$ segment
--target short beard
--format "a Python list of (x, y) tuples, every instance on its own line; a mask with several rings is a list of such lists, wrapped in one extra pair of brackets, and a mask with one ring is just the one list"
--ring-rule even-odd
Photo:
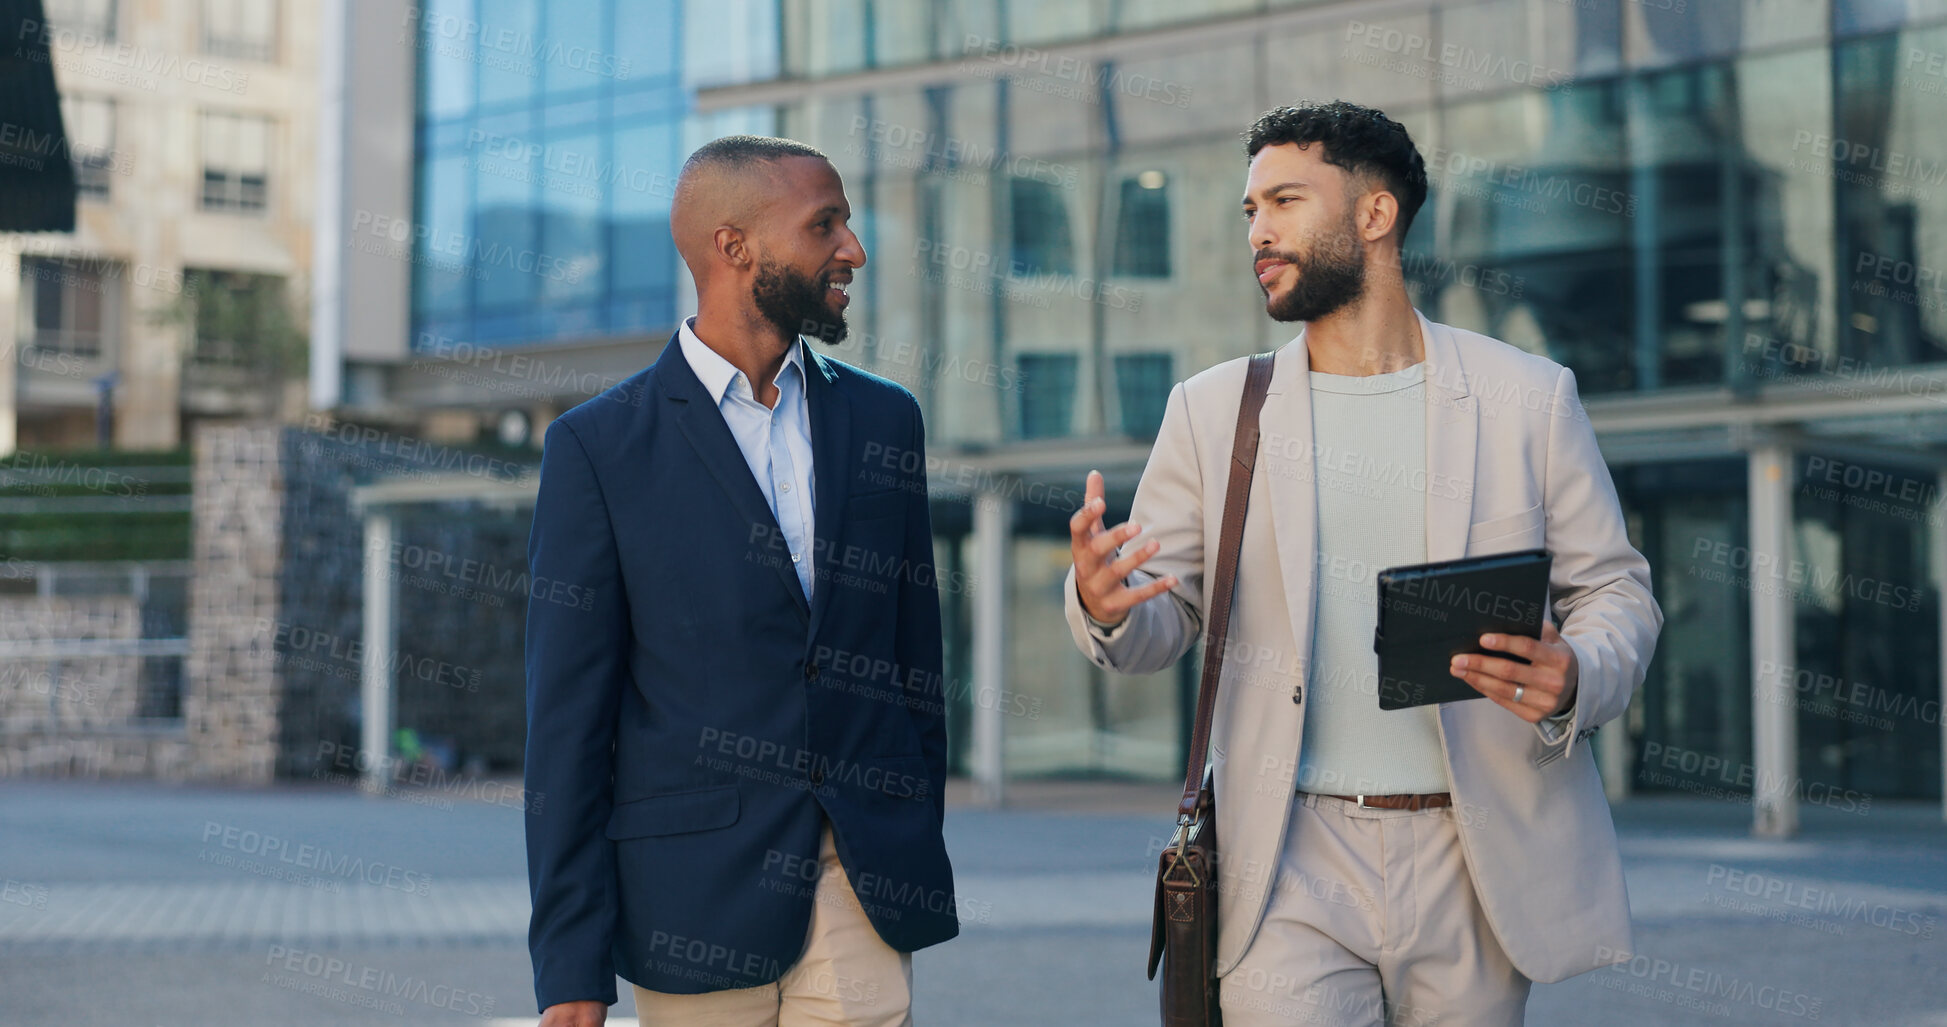
[(753, 299), (759, 313), (788, 337), (802, 335), (828, 345), (843, 341), (848, 331), (842, 311), (834, 317), (828, 302), (829, 283), (820, 278), (803, 274), (775, 262), (760, 262), (753, 285)]
[(1366, 257), (1363, 247), (1359, 245), (1349, 211), (1344, 234), (1316, 240), (1294, 264), (1298, 277), (1283, 298), (1269, 299), (1266, 312), (1277, 322), (1308, 322), (1328, 316), (1358, 299), (1362, 294), (1366, 268)]

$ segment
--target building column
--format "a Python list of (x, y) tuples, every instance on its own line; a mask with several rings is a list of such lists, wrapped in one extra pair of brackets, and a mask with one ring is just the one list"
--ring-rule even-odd
[(1748, 460), (1749, 538), (1753, 744), (1753, 834), (1760, 837), (1785, 838), (1797, 833), (1798, 821), (1796, 794), (1798, 740), (1791, 682), (1795, 666), (1794, 603), (1787, 575), (1794, 557), (1792, 537), (1793, 452), (1787, 444), (1767, 443), (1752, 448)]
[(0, 361), (0, 457), (13, 455), (17, 447), (17, 382), (21, 345), (16, 328), (20, 287), (19, 246), (0, 247), (0, 334), (0, 351), (6, 359)]
[(364, 515), (363, 625), (361, 683), (361, 748), (363, 754), (360, 789), (370, 794), (383, 794), (392, 770), (389, 741), (392, 730), (394, 694), (391, 670), (396, 619), (394, 615), (394, 578), (388, 565), (394, 536), (395, 522), (389, 513), (376, 509)]
[(972, 605), (972, 694), (971, 769), (979, 802), (996, 807), (1004, 802), (1005, 762), (1005, 717), (1002, 703), (996, 700), (1006, 687), (1007, 659), (1009, 570), (1014, 500), (1003, 494), (976, 492), (972, 497), (973, 586)]
[(285, 708), (284, 669), (276, 652), (279, 629), (289, 627), (279, 572), (286, 522), (287, 475), (278, 428), (206, 423), (193, 431), (193, 571), (189, 582), (188, 653), (184, 661), (182, 707), (189, 754), (181, 776), (259, 785), (271, 783), (277, 773)]

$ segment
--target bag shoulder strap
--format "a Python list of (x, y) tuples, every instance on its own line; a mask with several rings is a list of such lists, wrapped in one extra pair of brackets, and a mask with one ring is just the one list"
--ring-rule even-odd
[(1201, 680), (1196, 715), (1190, 743), (1184, 791), (1179, 806), (1179, 823), (1189, 823), (1198, 807), (1216, 697), (1220, 680), (1246, 512), (1260, 434), (1259, 419), (1271, 379), (1275, 354), (1269, 353), (1251, 356), (1235, 429), (1215, 573), (1209, 596)]

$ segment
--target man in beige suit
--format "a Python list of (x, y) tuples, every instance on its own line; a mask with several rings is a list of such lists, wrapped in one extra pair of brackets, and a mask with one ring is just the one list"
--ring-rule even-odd
[[(1404, 129), (1377, 111), (1338, 102), (1270, 111), (1252, 127), (1243, 214), (1269, 314), (1305, 327), (1277, 352), (1261, 429), (1211, 747), (1221, 843), (1218, 966), (1226, 1027), (1306, 1023), (1521, 1023), (1531, 981), (1551, 982), (1613, 962), (1632, 948), (1629, 912), (1614, 830), (1587, 738), (1623, 711), (1644, 673), (1662, 622), (1644, 558), (1629, 543), (1617, 497), (1569, 369), (1499, 341), (1429, 321), (1411, 306), (1400, 273), (1399, 247), (1427, 190), (1423, 162)], [(1085, 506), (1075, 514), (1065, 613), (1078, 646), (1100, 667), (1138, 675), (1168, 668), (1197, 642), (1208, 598), (1205, 554), (1215, 554), (1246, 360), (1237, 358), (1176, 385), (1126, 525), (1105, 529), (1101, 476), (1090, 473)], [(1482, 647), (1529, 660), (1459, 656), (1452, 671), (1488, 699), (1379, 711), (1373, 637), (1376, 571), (1391, 566), (1542, 547), (1552, 554), (1549, 619), (1540, 639), (1483, 635)]]

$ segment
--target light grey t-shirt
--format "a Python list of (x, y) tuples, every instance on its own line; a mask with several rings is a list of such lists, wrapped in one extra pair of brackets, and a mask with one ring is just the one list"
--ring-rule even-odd
[(1367, 376), (1310, 373), (1314, 439), (1313, 468), (1317, 484), (1318, 566), (1313, 645), (1305, 698), (1306, 709), (1297, 785), (1302, 790), (1332, 794), (1432, 793), (1450, 790), (1434, 704), (1385, 712), (1377, 707), (1378, 665), (1372, 642), (1377, 619), (1376, 572), (1392, 566), (1424, 562), (1427, 479), (1424, 362), (1397, 371)]

